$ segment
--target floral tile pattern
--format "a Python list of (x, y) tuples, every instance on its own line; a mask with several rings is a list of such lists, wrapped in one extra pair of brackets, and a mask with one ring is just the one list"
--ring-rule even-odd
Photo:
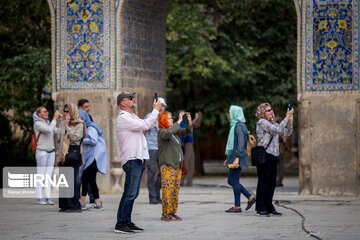
[(60, 72), (60, 89), (108, 89), (110, 86), (110, 0), (80, 0), (76, 1), (68, 0), (66, 2), (60, 1), (60, 12), (61, 16), (60, 24), (61, 28), (60, 35), (60, 59), (61, 63)]
[(348, 0), (338, 1), (340, 0), (312, 0), (306, 2), (306, 53), (305, 57), (306, 65), (306, 80), (305, 87), (306, 91), (338, 91), (359, 90), (359, 73), (358, 69), (359, 65), (358, 32), (358, 1)]

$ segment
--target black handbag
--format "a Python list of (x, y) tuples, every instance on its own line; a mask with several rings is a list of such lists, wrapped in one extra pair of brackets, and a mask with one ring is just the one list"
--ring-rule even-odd
[(81, 165), (82, 163), (82, 156), (80, 150), (80, 146), (72, 145), (70, 145), (67, 153), (65, 157), (65, 160), (66, 162), (71, 164), (72, 165)]
[(264, 164), (265, 164), (266, 160), (266, 150), (269, 146), (272, 141), (273, 137), (274, 136), (272, 136), (266, 148), (265, 148), (262, 146), (257, 146), (252, 148), (251, 150), (251, 154), (252, 166), (258, 166)]

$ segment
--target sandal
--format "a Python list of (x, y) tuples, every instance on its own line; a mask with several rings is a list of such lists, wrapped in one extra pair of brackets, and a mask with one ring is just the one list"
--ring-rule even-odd
[(162, 214), (161, 219), (161, 221), (165, 221), (168, 222), (172, 221), (176, 221), (176, 218), (173, 216), (169, 214)]
[(182, 218), (177, 215), (173, 213), (171, 214), (175, 219), (175, 221), (182, 221)]

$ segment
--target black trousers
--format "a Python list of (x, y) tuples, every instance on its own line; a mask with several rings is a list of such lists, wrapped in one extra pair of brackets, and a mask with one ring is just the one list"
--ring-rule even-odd
[(94, 199), (98, 199), (99, 198), (99, 194), (98, 187), (96, 183), (96, 177), (98, 170), (96, 163), (96, 161), (94, 160), (91, 165), (86, 168), (83, 173), (82, 178), (82, 196), (86, 196), (88, 192), (88, 187), (90, 184), (90, 188), (94, 197)]
[(270, 154), (266, 153), (266, 160), (265, 164), (257, 166), (257, 170), (258, 180), (256, 194), (256, 206), (255, 210), (258, 212), (264, 211), (271, 212), (276, 211), (272, 202), (275, 189), (276, 185), (277, 169), (278, 158)]
[[(73, 209), (81, 209), (79, 200), (80, 196), (80, 191), (78, 186), (77, 188), (77, 179), (79, 172), (79, 168), (81, 164), (81, 162), (65, 160), (63, 166), (72, 167), (74, 170), (74, 182), (70, 184), (71, 186), (74, 190), (74, 196), (71, 198), (59, 198), (59, 206), (62, 210)], [(80, 146), (73, 146), (71, 145), (69, 149), (73, 148), (79, 151), (80, 151)]]

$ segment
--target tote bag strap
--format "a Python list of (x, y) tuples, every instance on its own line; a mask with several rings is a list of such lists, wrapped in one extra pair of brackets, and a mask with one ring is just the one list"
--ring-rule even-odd
[(270, 140), (266, 148), (265, 149), (266, 151), (267, 149), (272, 141), (272, 140), (274, 136), (275, 135), (273, 135)]

